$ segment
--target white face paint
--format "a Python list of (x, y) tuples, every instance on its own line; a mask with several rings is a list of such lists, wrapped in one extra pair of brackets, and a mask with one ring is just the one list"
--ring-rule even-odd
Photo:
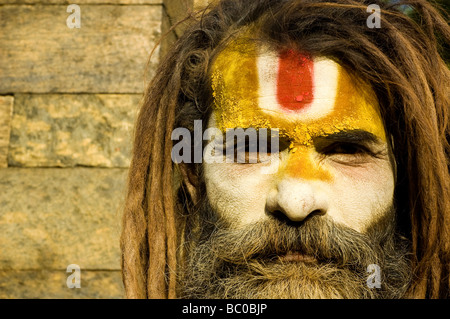
[[(300, 89), (314, 94), (314, 98), (300, 107), (300, 111), (290, 109), (283, 112), (277, 100), (275, 88), (280, 86), (282, 66), (277, 66), (276, 53), (258, 56), (258, 50), (236, 50), (231, 46), (221, 53), (213, 64), (212, 72), (215, 97), (215, 108), (209, 122), (209, 127), (230, 128), (243, 127), (266, 128), (278, 128), (282, 139), (286, 140), (291, 146), (281, 151), (275, 160), (279, 162), (278, 170), (273, 174), (262, 174), (261, 169), (271, 163), (242, 164), (236, 163), (204, 163), (204, 169), (207, 194), (212, 207), (219, 216), (235, 227), (239, 227), (269, 218), (271, 214), (280, 212), (293, 221), (301, 221), (313, 213), (319, 213), (360, 232), (364, 232), (367, 228), (392, 206), (394, 189), (394, 173), (389, 158), (389, 150), (377, 104), (372, 91), (366, 84), (352, 80), (346, 71), (334, 62), (324, 59), (310, 61), (313, 82)], [(279, 65), (295, 66), (299, 54), (285, 54), (279, 53)], [(289, 82), (282, 92), (290, 92)], [(292, 87), (292, 91), (298, 91), (299, 87)]]

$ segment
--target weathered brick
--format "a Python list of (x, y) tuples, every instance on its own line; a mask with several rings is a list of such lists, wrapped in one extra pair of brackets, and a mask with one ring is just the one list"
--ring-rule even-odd
[(7, 159), (10, 136), (11, 119), (13, 110), (13, 104), (14, 100), (13, 96), (0, 96), (0, 168), (7, 167)]
[[(164, 0), (165, 15), (167, 15), (169, 23), (169, 27), (174, 24), (175, 24), (184, 19), (187, 15), (189, 11), (202, 9), (207, 6), (210, 0), (187, 0), (183, 1), (177, 0)], [(183, 32), (187, 24), (183, 23), (179, 25), (173, 30), (178, 38)]]
[(23, 271), (0, 271), (0, 299), (83, 299), (87, 298), (91, 299), (95, 298), (102, 299), (118, 299), (124, 297), (124, 291), (120, 271), (94, 271), (81, 269), (81, 274), (80, 278), (81, 288), (68, 288), (66, 283), (67, 278), (70, 274), (65, 269), (49, 271), (47, 270)]
[(163, 0), (75, 0), (77, 1), (69, 0), (0, 0), (0, 4), (61, 4), (65, 4), (69, 5), (70, 4), (75, 3), (79, 5), (86, 4), (103, 4), (101, 5), (110, 4), (162, 4)]
[(120, 248), (119, 243), (121, 224), (121, 213), (124, 196), (127, 169), (101, 169), (85, 168), (63, 169), (29, 169), (5, 168), (0, 170), (0, 269), (7, 270), (65, 269), (69, 264), (76, 264), (85, 269), (120, 270)]
[(159, 58), (157, 50), (146, 68), (149, 55), (161, 35), (162, 5), (91, 5), (81, 6), (81, 28), (68, 28), (66, 21), (71, 13), (67, 13), (67, 5), (1, 5), (0, 10), (0, 82), (0, 93), (143, 93), (145, 86), (145, 78), (151, 78)]
[(99, 167), (128, 167), (130, 162), (130, 156), (132, 145), (132, 132), (139, 105), (140, 95), (68, 94), (18, 94), (15, 98), (15, 105), (11, 127), (11, 137), (8, 158), (9, 166), (30, 167), (72, 167), (77, 165)]

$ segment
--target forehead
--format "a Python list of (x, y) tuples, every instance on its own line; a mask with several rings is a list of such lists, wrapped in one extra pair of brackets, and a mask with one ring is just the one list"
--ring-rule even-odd
[(330, 134), (346, 130), (365, 130), (385, 141), (384, 130), (376, 98), (369, 85), (351, 76), (343, 67), (331, 60), (322, 57), (314, 58), (304, 52), (289, 50), (275, 52), (242, 37), (228, 45), (217, 57), (213, 63), (211, 71), (215, 121), (221, 130), (238, 127), (271, 128), (279, 128), (281, 133), (304, 145), (314, 136)]

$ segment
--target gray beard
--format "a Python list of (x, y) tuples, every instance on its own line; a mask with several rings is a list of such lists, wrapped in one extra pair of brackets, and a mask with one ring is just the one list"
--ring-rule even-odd
[[(284, 299), (351, 298), (400, 298), (404, 296), (411, 279), (411, 268), (408, 256), (410, 250), (408, 241), (395, 233), (395, 215), (393, 207), (385, 212), (383, 219), (377, 221), (363, 234), (344, 226), (335, 223), (325, 216), (312, 216), (300, 223), (293, 223), (276, 217), (238, 229), (233, 229), (227, 224), (217, 221), (209, 204), (205, 199), (198, 223), (201, 231), (198, 235), (187, 238), (186, 264), (180, 282), (180, 297), (194, 299), (202, 298), (213, 299), (235, 298), (242, 299)], [(368, 284), (369, 273), (367, 267), (372, 264), (378, 265), (380, 270), (381, 288), (370, 288)], [(279, 258), (289, 252), (298, 252), (308, 256), (314, 256), (317, 262), (287, 261)]]

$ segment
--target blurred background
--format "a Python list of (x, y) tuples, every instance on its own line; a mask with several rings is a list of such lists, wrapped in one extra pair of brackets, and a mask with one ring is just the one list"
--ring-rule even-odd
[[(125, 194), (127, 170), (130, 162), (133, 126), (146, 85), (153, 75), (161, 57), (182, 30), (182, 25), (163, 40), (149, 60), (150, 52), (171, 26), (188, 12), (206, 6), (206, 0), (84, 0), (75, 1), (0, 0), (0, 298), (122, 298), (124, 294), (121, 278), (119, 241), (121, 225), (121, 209)], [(80, 288), (69, 289), (66, 280), (72, 273), (66, 269), (71, 263), (80, 266)], [(79, 9), (68, 8), (70, 4), (77, 4)]]

